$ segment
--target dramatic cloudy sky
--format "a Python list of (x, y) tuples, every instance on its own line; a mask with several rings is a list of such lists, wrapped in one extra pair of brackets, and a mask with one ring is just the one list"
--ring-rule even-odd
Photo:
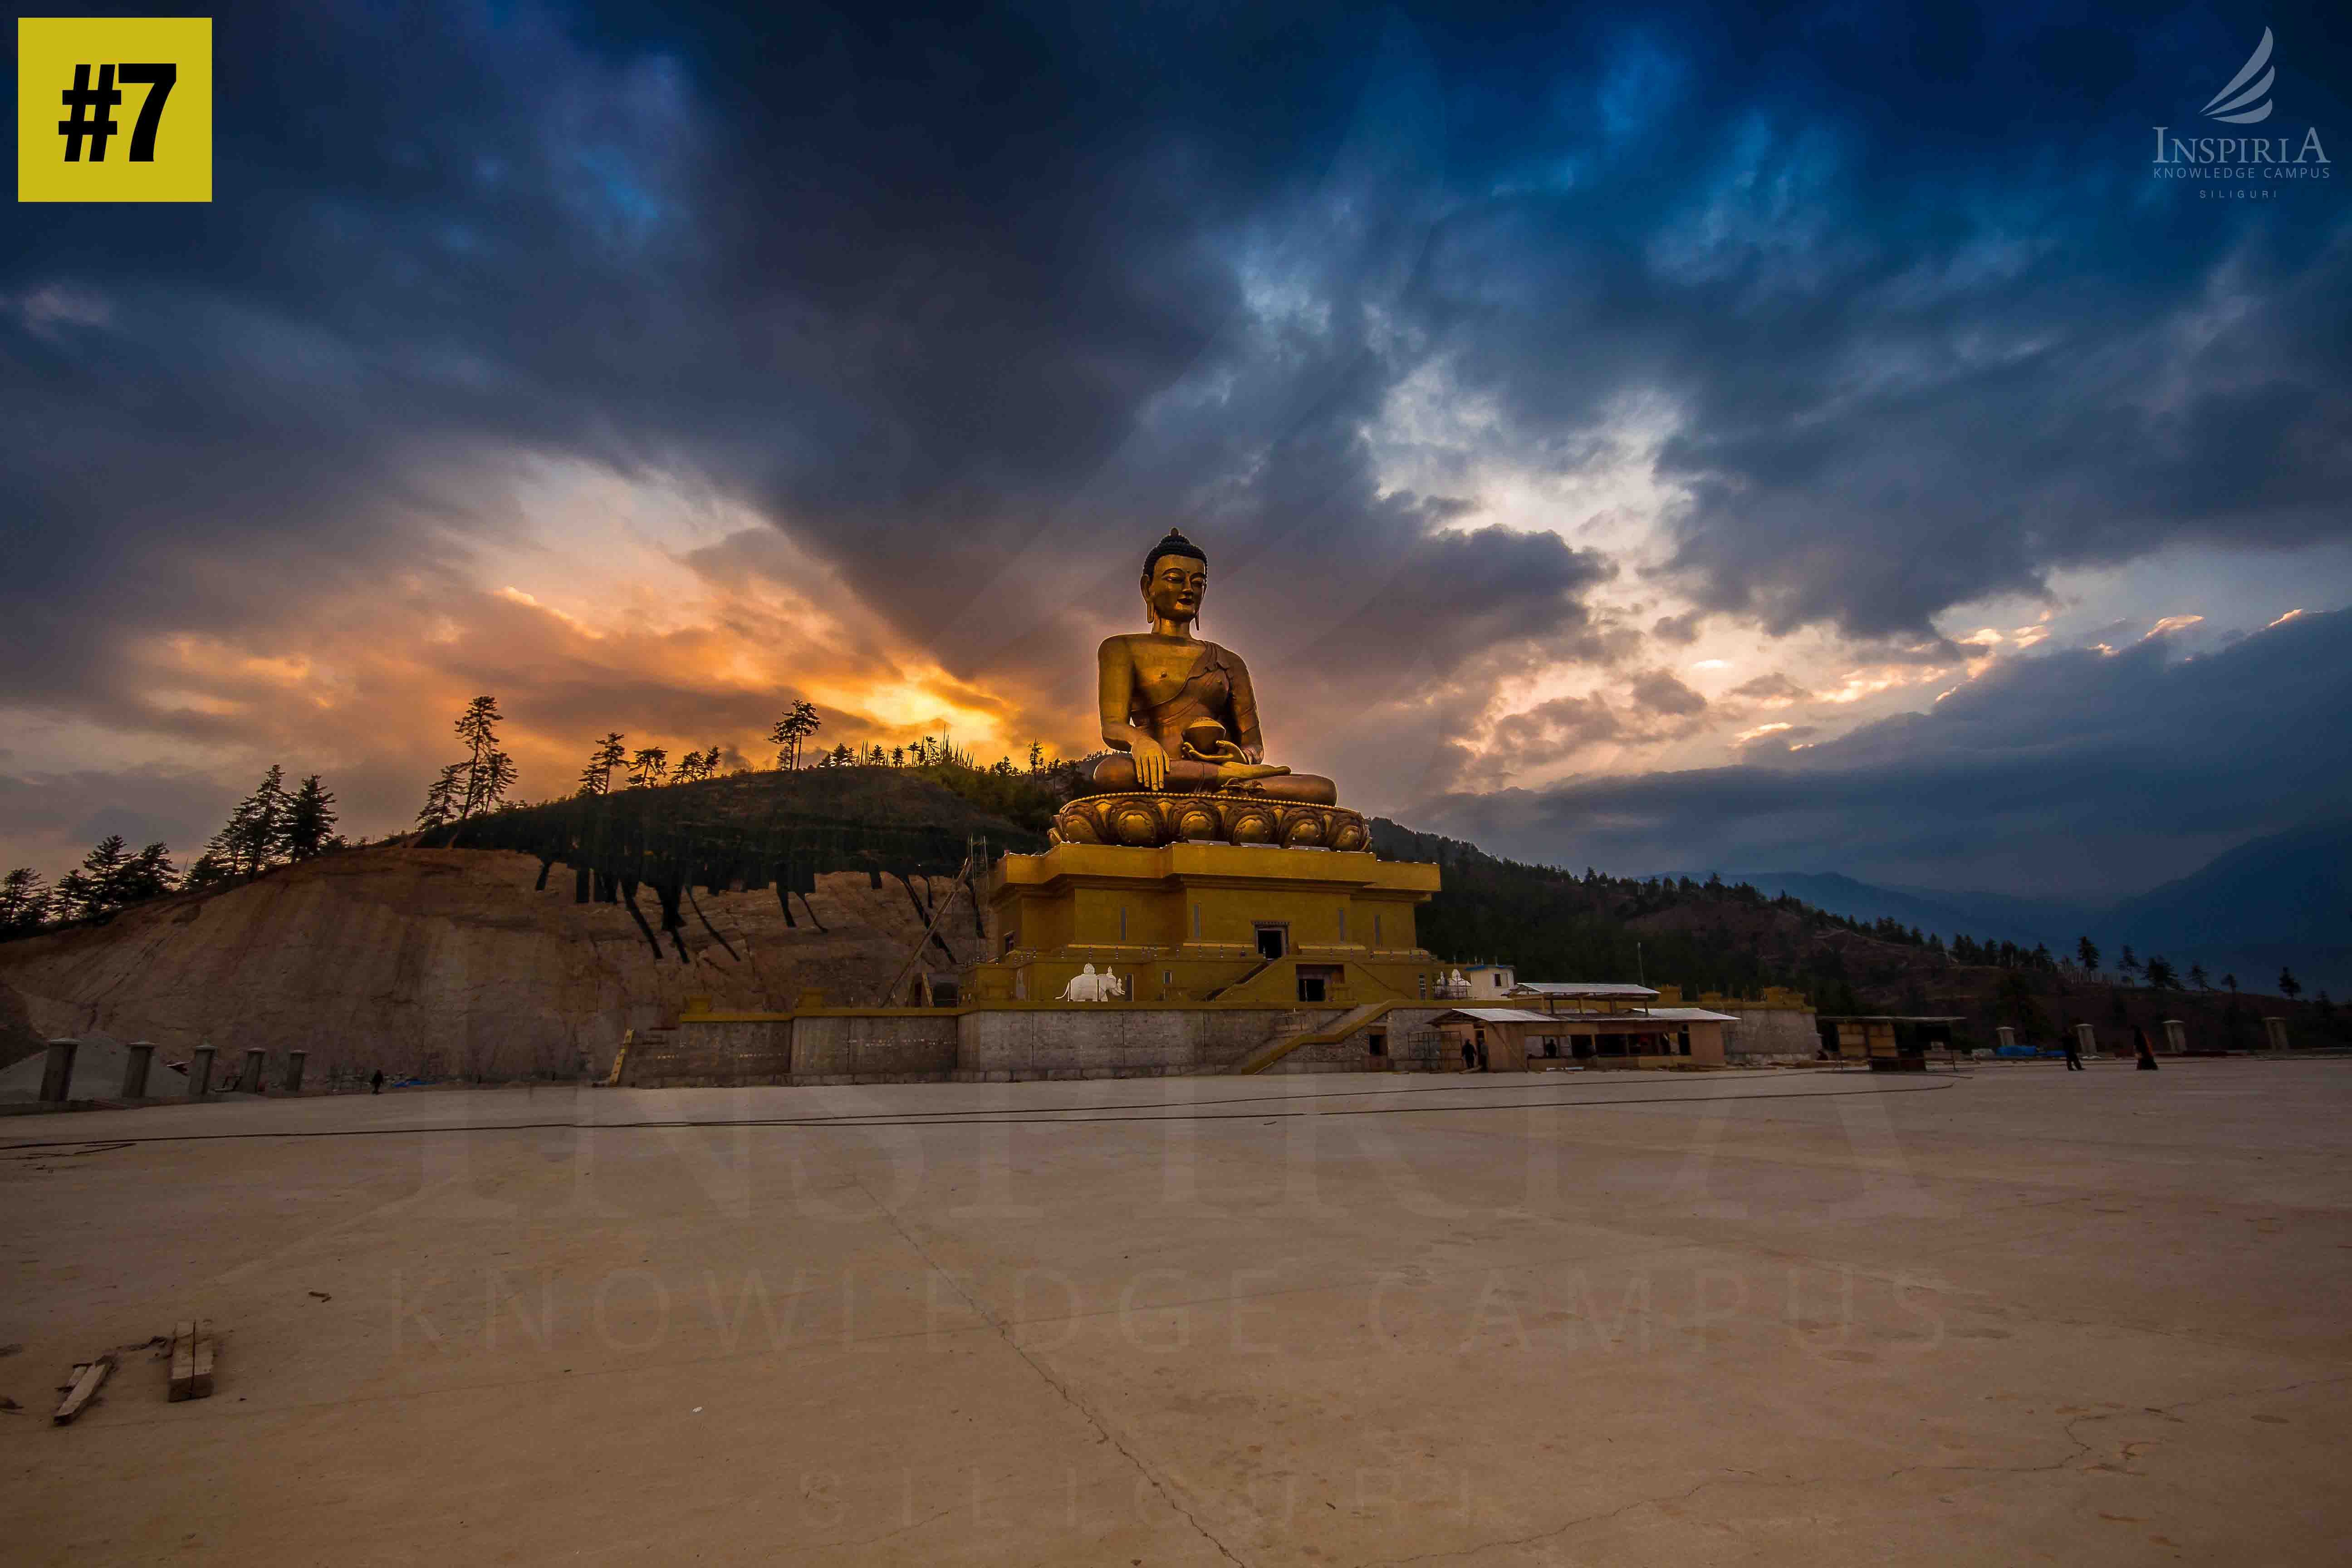
[[(2344, 808), (2352, 709), (2352, 171), (2220, 201), (2151, 170), (2155, 131), (2316, 135), (2331, 159), (2352, 148), (2352, 54), (2333, 8), (2156, 5), (1352, 6), (1184, 4), (966, 7), (936, 16), (684, 4), (303, 4), (219, 7), (216, 201), (202, 207), (19, 207), (0, 237), (0, 861), (58, 870), (108, 829), (192, 852), (264, 766), (325, 774), (356, 834), (404, 825), (473, 693), (499, 696), (527, 795), (563, 793), (598, 734), (755, 761), (777, 710), (805, 697), (835, 739), (896, 741), (943, 728), (981, 752), (1090, 750), (1092, 643), (1137, 622), (1139, 555), (1171, 524), (1213, 556), (1205, 629), (1252, 662), (1276, 759), (1339, 777), (1345, 800), (1527, 856), (1633, 871), (1715, 864), (2089, 898), (2138, 890), (2252, 835)], [(2274, 117), (2259, 128), (2200, 119), (2268, 27), (2275, 33)]]

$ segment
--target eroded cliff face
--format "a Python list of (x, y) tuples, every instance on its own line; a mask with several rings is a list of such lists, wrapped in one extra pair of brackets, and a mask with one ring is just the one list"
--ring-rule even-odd
[[(95, 1028), (126, 1040), (149, 1040), (173, 1059), (207, 1041), (223, 1051), (308, 1049), (314, 1079), (337, 1070), (511, 1078), (608, 1068), (623, 1031), (674, 1019), (689, 995), (707, 996), (720, 1009), (784, 1010), (811, 989), (836, 1005), (873, 1004), (909, 954), (926, 920), (907, 886), (888, 876), (877, 890), (864, 874), (824, 876), (789, 927), (773, 890), (695, 895), (711, 930), (685, 904), (682, 962), (647, 889), (637, 899), (661, 945), (658, 958), (624, 905), (574, 902), (572, 877), (558, 866), (541, 892), (537, 860), (510, 853), (381, 847), (324, 857), (240, 886), (166, 899), (123, 912), (104, 927), (74, 929), (0, 945), (0, 982), (37, 1039)], [(960, 891), (940, 931), (958, 962), (978, 957), (970, 895)], [(935, 974), (954, 967), (935, 942), (924, 963)], [(913, 881), (928, 901), (947, 891), (946, 879)]]

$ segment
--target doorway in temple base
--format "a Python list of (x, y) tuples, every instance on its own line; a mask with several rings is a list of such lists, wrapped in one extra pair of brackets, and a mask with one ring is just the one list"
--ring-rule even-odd
[(1260, 922), (1255, 925), (1256, 948), (1260, 957), (1268, 960), (1278, 960), (1285, 956), (1287, 947), (1287, 926), (1284, 924)]
[(1300, 964), (1297, 969), (1297, 999), (1302, 1003), (1322, 1003), (1329, 1000), (1332, 991), (1343, 978), (1344, 971), (1341, 966)]

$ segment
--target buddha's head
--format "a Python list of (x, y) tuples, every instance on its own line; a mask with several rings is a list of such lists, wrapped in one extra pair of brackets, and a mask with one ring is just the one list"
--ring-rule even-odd
[(1164, 620), (1184, 627), (1197, 620), (1207, 581), (1205, 554), (1178, 531), (1172, 530), (1148, 553), (1140, 584), (1149, 619), (1154, 626)]

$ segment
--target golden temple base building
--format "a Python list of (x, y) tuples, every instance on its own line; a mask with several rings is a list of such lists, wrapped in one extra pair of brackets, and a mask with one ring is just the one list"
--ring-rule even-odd
[(1217, 1002), (1347, 1006), (1439, 997), (1445, 968), (1416, 938), (1415, 911), (1439, 889), (1437, 866), (1381, 860), (1370, 852), (1213, 842), (1175, 842), (1153, 847), (1061, 842), (1039, 856), (1006, 856), (992, 868), (986, 889), (986, 947), (998, 956), (966, 968), (959, 990), (968, 1002), (1079, 1000)]

